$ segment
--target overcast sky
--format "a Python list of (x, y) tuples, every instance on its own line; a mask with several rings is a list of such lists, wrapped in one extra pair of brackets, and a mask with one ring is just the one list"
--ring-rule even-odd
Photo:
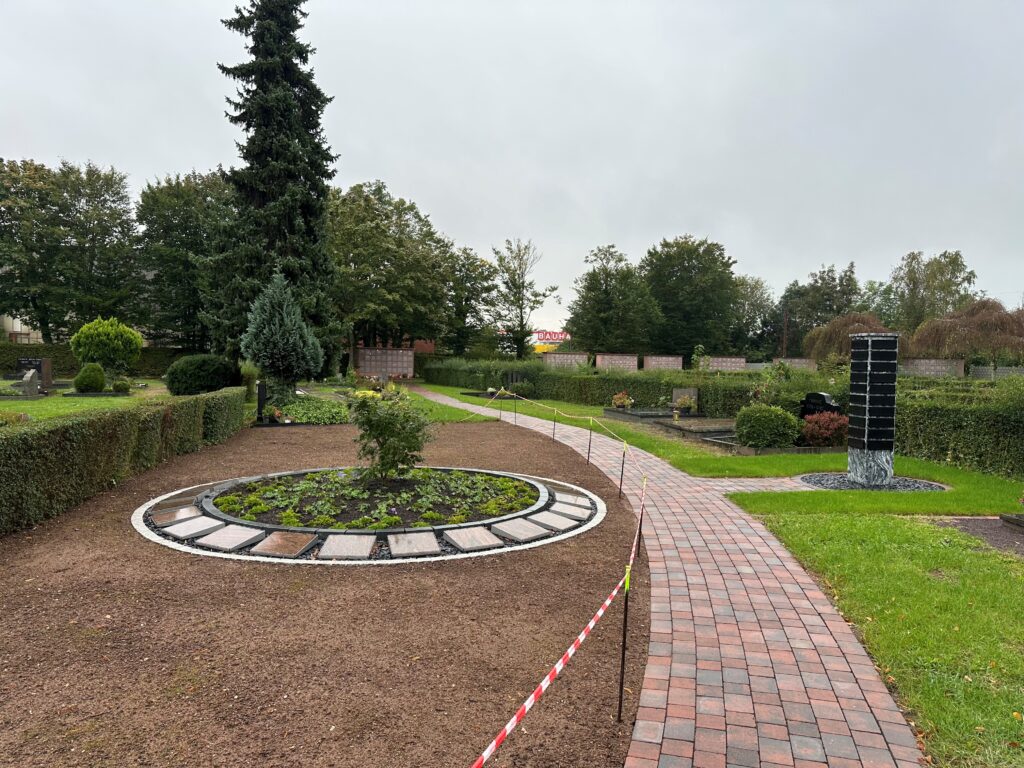
[[(337, 185), (381, 178), (395, 194), (414, 200), (449, 237), (486, 255), (507, 237), (532, 238), (544, 255), (538, 280), (561, 285), (562, 308), (551, 303), (538, 315), (539, 327), (559, 328), (587, 251), (614, 242), (635, 261), (660, 239), (688, 233), (717, 239), (738, 262), (737, 271), (762, 276), (777, 290), (823, 263), (856, 262), (860, 278), (883, 279), (902, 253), (960, 248), (979, 275), (979, 287), (1013, 306), (1021, 303), (1024, 282), (1024, 3), (1015, 1), (665, 0), (420, 0), (310, 0), (304, 37), (319, 49), (313, 62), (321, 88), (336, 98), (325, 113), (325, 131), (338, 158)], [(237, 131), (224, 119), (224, 98), (233, 87), (215, 66), (243, 59), (243, 39), (220, 25), (235, 3), (218, 0), (0, 0), (0, 157), (95, 162), (128, 172), (134, 190), (164, 174), (235, 164)]]

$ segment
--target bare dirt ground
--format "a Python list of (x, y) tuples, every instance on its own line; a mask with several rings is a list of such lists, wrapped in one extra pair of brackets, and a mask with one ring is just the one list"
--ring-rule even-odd
[(935, 521), (937, 525), (943, 526), (954, 527), (965, 533), (972, 535), (983, 540), (994, 548), (1013, 554), (1024, 557), (1024, 529), (1006, 524), (1000, 518), (986, 517), (958, 517), (944, 519)]
[[(232, 562), (181, 553), (143, 539), (128, 523), (133, 510), (147, 499), (179, 487), (254, 473), (354, 463), (352, 427), (248, 429), (227, 443), (164, 464), (34, 530), (0, 539), (0, 766), (413, 766), (468, 767), (581, 630), (622, 574), (635, 526), (634, 513), (617, 500), (615, 486), (568, 448), (510, 424), (464, 424), (440, 426), (425, 455), (428, 463), (520, 471), (583, 485), (608, 501), (609, 517), (585, 535), (537, 549), (472, 560), (408, 566), (331, 567)], [(599, 768), (623, 765), (646, 657), (649, 595), (646, 564), (642, 561), (633, 582), (626, 722), (614, 723), (622, 604), (618, 599), (569, 666), (488, 765), (521, 768)]]

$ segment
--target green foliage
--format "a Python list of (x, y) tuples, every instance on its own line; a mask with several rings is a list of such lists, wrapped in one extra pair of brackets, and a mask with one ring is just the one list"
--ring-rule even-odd
[(242, 383), (246, 391), (246, 402), (255, 402), (256, 398), (256, 388), (260, 373), (259, 367), (254, 363), (248, 360), (242, 360), (239, 365), (239, 369)]
[(304, 396), (296, 399), (282, 408), (284, 415), (290, 418), (294, 423), (320, 425), (348, 423), (349, 418), (349, 411), (347, 406), (339, 401), (334, 401), (312, 396)]
[(541, 258), (541, 254), (530, 240), (524, 241), (518, 239), (506, 240), (503, 249), (493, 249), (498, 271), (497, 284), (492, 313), (496, 325), (505, 332), (500, 339), (505, 352), (512, 354), (518, 359), (524, 359), (530, 351), (528, 340), (534, 331), (531, 321), (533, 312), (540, 308), (548, 298), (556, 295), (557, 285), (538, 289), (532, 275)]
[(203, 306), (203, 285), (202, 265), (214, 257), (234, 217), (233, 190), (219, 170), (204, 174), (194, 172), (147, 183), (141, 192), (136, 212), (139, 229), (139, 258), (149, 277), (145, 287), (147, 302), (144, 324), (147, 338), (152, 342), (183, 347), (191, 351), (206, 351), (210, 343), (209, 333), (200, 317)]
[(652, 333), (662, 320), (662, 314), (639, 270), (634, 266), (612, 245), (600, 247), (590, 252), (585, 261), (590, 269), (575, 281), (576, 297), (569, 306), (570, 315), (565, 328), (572, 335), (573, 343), (593, 352), (629, 352), (643, 354), (650, 350)]
[(236, 384), (238, 380), (238, 374), (235, 366), (228, 360), (220, 356), (208, 354), (201, 354), (182, 357), (175, 361), (167, 370), (166, 379), (168, 389), (172, 395), (193, 395), (216, 390)]
[(873, 314), (855, 312), (836, 317), (823, 326), (816, 327), (807, 333), (803, 342), (803, 354), (820, 362), (830, 356), (840, 356), (848, 358), (851, 351), (851, 334), (862, 333), (880, 333), (891, 332)]
[(91, 362), (84, 365), (74, 380), (74, 386), (76, 391), (82, 393), (95, 393), (104, 391), (106, 384), (106, 380), (103, 368), (99, 363)]
[(737, 290), (732, 268), (736, 262), (726, 255), (724, 247), (706, 239), (698, 240), (689, 235), (664, 241), (649, 250), (639, 265), (652, 295), (659, 308), (662, 318), (655, 331), (652, 352), (690, 356), (694, 346), (700, 343), (713, 350), (724, 349), (728, 344)]
[(0, 385), (0, 397), (11, 397), (23, 395), (22, 394), (21, 390), (8, 386), (4, 385)]
[(400, 392), (387, 392), (382, 398), (368, 397), (354, 398), (350, 407), (352, 419), (359, 429), (359, 456), (370, 461), (369, 473), (381, 479), (407, 473), (421, 460), (421, 453), (426, 443), (430, 439), (429, 422), (425, 414), (413, 406), (407, 395)]
[(888, 307), (883, 303), (882, 309), (890, 308), (892, 316), (887, 319), (899, 330), (909, 333), (915, 332), (924, 321), (952, 313), (978, 297), (972, 288), (977, 278), (975, 272), (967, 267), (960, 251), (946, 251), (927, 259), (921, 251), (908, 253), (894, 269), (880, 296), (892, 299)]
[(521, 480), (476, 472), (446, 471), (428, 468), (410, 470), (408, 477), (395, 484), (379, 481), (358, 470), (332, 470), (255, 481), (216, 498), (215, 504), (221, 511), (246, 519), (254, 519), (260, 515), (270, 515), (284, 525), (345, 530), (367, 529), (376, 530), (402, 526), (404, 520), (417, 527), (461, 523), (473, 519), (493, 518), (525, 509), (537, 501), (536, 488)]
[[(73, 416), (28, 423), (13, 429), (0, 431), (0, 535), (34, 525), (59, 514), (131, 475), (144, 471), (175, 455), (199, 450), (203, 442), (214, 442), (225, 439), (243, 426), (244, 392), (239, 388), (199, 397), (182, 398), (164, 403), (112, 410), (97, 410)], [(235, 420), (229, 423), (223, 418), (205, 419), (207, 408), (234, 414)]]
[(445, 291), (445, 329), (439, 340), (444, 348), (449, 349), (454, 355), (463, 355), (482, 338), (497, 286), (497, 268), (468, 248), (462, 248), (452, 253), (448, 270)]
[(281, 273), (277, 272), (253, 304), (248, 316), (248, 328), (242, 338), (241, 351), (250, 360), (257, 364), (263, 372), (279, 386), (275, 402), (282, 404), (291, 398), (288, 394), (299, 380), (313, 377), (319, 373), (323, 362), (323, 352), (310, 327), (306, 324), (290, 287)]
[(736, 432), (739, 442), (743, 445), (756, 448), (784, 448), (793, 446), (800, 432), (799, 420), (792, 414), (777, 406), (755, 404), (741, 408), (736, 418)]
[(327, 145), (321, 125), (323, 110), (330, 101), (316, 83), (309, 62), (313, 49), (298, 38), (305, 15), (302, 0), (251, 0), (237, 7), (233, 16), (224, 21), (225, 27), (246, 37), (249, 59), (233, 66), (220, 66), (222, 72), (238, 84), (237, 97), (229, 99), (229, 120), (245, 134), (239, 148), (243, 166), (229, 170), (227, 177), (234, 190), (237, 215), (230, 224), (224, 247), (203, 263), (204, 308), (201, 319), (210, 329), (215, 349), (237, 359), (240, 339), (246, 329), (246, 313), (276, 270), (295, 288), (302, 319), (321, 334), (324, 347), (331, 351), (328, 340), (338, 334), (328, 296), (335, 270), (324, 244), (325, 207), (334, 156)]
[(111, 383), (111, 390), (116, 393), (122, 394), (129, 393), (131, 389), (131, 382), (126, 379), (117, 379)]
[(4, 269), (4, 279), (0, 283), (0, 312), (20, 318), (40, 331), (44, 342), (51, 343), (58, 336), (70, 334), (91, 318), (116, 314), (133, 321), (140, 311), (142, 272), (134, 247), (135, 225), (126, 176), (112, 169), (104, 170), (89, 162), (82, 168), (65, 161), (55, 170), (29, 160), (19, 162), (0, 160), (0, 262)]
[(215, 444), (223, 442), (237, 432), (245, 424), (246, 413), (244, 389), (236, 388), (228, 388), (199, 395), (196, 399), (202, 410), (202, 443)]
[(785, 347), (789, 356), (797, 354), (802, 348), (804, 338), (811, 329), (825, 325), (836, 317), (850, 313), (856, 308), (860, 292), (853, 262), (844, 269), (838, 271), (835, 265), (823, 266), (820, 271), (811, 273), (807, 283), (791, 282), (782, 294), (772, 320), (774, 338), (779, 352)]
[(897, 407), (896, 430), (896, 447), (899, 452), (939, 462), (1010, 477), (1024, 477), (1024, 443), (1020, 440), (1024, 432), (1024, 385), (1012, 378), (999, 383), (989, 397), (967, 400), (941, 392), (931, 397), (900, 398)]
[(736, 296), (733, 304), (729, 346), (734, 354), (741, 355), (752, 361), (769, 360), (777, 350), (775, 340), (771, 335), (771, 321), (776, 302), (773, 294), (765, 279), (746, 275), (735, 275)]
[(82, 326), (70, 339), (71, 349), (80, 363), (99, 363), (104, 369), (121, 372), (126, 372), (133, 366), (140, 356), (143, 345), (143, 340), (141, 334), (112, 317), (107, 319), (98, 318)]

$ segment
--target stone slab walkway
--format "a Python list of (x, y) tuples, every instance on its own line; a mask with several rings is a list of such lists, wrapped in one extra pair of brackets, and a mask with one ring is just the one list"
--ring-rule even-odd
[[(649, 656), (626, 768), (917, 768), (923, 759), (913, 733), (853, 631), (802, 566), (765, 527), (728, 500), (725, 493), (752, 490), (807, 490), (793, 479), (712, 479), (691, 477), (647, 452), (633, 451), (648, 479), (643, 536), (651, 573), (651, 624)], [(621, 466), (622, 444), (594, 433), (590, 461), (617, 483)], [(416, 392), (438, 402), (512, 422), (512, 413), (471, 405), (417, 387)], [(588, 431), (558, 424), (554, 438), (586, 456)], [(638, 511), (641, 474), (627, 461), (624, 491)], [(517, 414), (517, 425), (551, 435), (552, 422)]]

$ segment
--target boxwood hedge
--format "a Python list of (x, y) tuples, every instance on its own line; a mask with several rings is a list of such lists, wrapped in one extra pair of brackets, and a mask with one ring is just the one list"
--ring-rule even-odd
[(156, 404), (106, 411), (89, 411), (76, 415), (11, 427), (0, 427), (0, 535), (31, 526), (57, 515), (130, 476), (144, 471), (173, 456), (196, 451), (205, 443), (221, 443), (245, 425), (244, 388), (232, 388), (199, 396), (175, 398)]

